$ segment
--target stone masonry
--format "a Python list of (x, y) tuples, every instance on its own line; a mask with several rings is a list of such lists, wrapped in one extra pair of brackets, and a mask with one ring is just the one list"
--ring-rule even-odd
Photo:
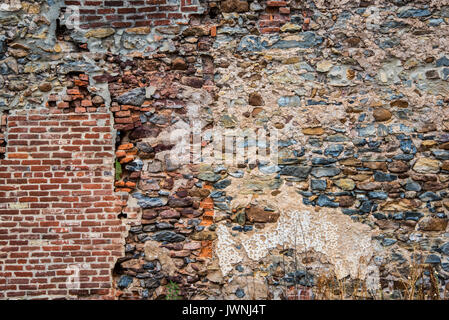
[[(449, 295), (449, 82), (449, 0), (286, 0), (2, 0), (0, 7), (0, 299), (447, 299)], [(267, 140), (256, 138), (267, 132)]]

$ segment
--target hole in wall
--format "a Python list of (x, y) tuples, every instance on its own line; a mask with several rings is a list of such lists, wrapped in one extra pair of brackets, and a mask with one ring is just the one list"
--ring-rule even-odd
[(6, 135), (7, 123), (8, 111), (4, 111), (1, 113), (0, 120), (0, 159), (4, 159), (6, 154), (6, 148), (7, 142)]

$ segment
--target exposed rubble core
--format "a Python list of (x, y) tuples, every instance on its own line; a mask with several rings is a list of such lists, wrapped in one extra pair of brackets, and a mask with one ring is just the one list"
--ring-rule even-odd
[(449, 233), (448, 228), (449, 186), (449, 1), (441, 0), (424, 1), (374, 0), (291, 0), (287, 1), (243, 0), (3, 0), (0, 7), (0, 299), (167, 299), (173, 295), (167, 291), (174, 286), (182, 299), (400, 299), (409, 298), (432, 299), (449, 297)]

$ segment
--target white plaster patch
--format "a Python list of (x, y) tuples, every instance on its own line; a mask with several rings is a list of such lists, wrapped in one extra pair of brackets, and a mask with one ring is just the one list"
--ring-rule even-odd
[(235, 248), (236, 243), (227, 228), (223, 225), (219, 225), (216, 232), (218, 236), (218, 240), (216, 244), (216, 248), (215, 252), (219, 259), (219, 265), (224, 276), (232, 270), (232, 265), (242, 261), (242, 257), (238, 251)]
[(305, 252), (311, 250), (324, 254), (334, 267), (335, 275), (340, 279), (349, 275), (353, 278), (365, 279), (368, 271), (367, 267), (373, 254), (370, 228), (366, 225), (354, 222), (347, 216), (341, 213), (338, 209), (322, 208), (318, 211), (313, 211), (314, 208), (302, 204), (299, 195), (284, 188), (283, 192), (276, 196), (276, 200), (272, 199), (270, 203), (277, 206), (281, 214), (277, 222), (261, 230), (248, 235), (242, 234), (232, 238), (225, 225), (220, 225), (217, 230), (218, 242), (216, 253), (220, 261), (220, 266), (224, 275), (232, 270), (232, 264), (243, 260), (243, 254), (235, 249), (235, 245), (240, 241), (247, 255), (251, 260), (258, 261), (268, 255), (270, 250), (280, 246), (285, 246), (289, 248), (296, 248), (298, 252)]

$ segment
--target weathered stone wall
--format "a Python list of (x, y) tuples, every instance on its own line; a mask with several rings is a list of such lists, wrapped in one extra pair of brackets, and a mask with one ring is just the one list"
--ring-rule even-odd
[[(448, 43), (449, 3), (445, 0), (420, 1), (382, 0), (291, 1), (197, 0), (106, 1), (6, 0), (0, 6), (0, 152), (1, 156), (0, 197), (0, 297), (157, 299), (174, 296), (172, 281), (177, 295), (187, 299), (226, 299), (399, 298), (410, 297), (410, 282), (416, 282), (415, 298), (447, 297), (449, 273), (448, 193), (449, 173), (449, 52)], [(238, 130), (245, 138), (223, 148), (236, 156), (234, 161), (223, 161), (221, 151), (213, 154), (220, 136), (232, 137)], [(255, 139), (257, 133), (270, 132), (270, 143)], [(195, 130), (202, 130), (198, 141)]]

